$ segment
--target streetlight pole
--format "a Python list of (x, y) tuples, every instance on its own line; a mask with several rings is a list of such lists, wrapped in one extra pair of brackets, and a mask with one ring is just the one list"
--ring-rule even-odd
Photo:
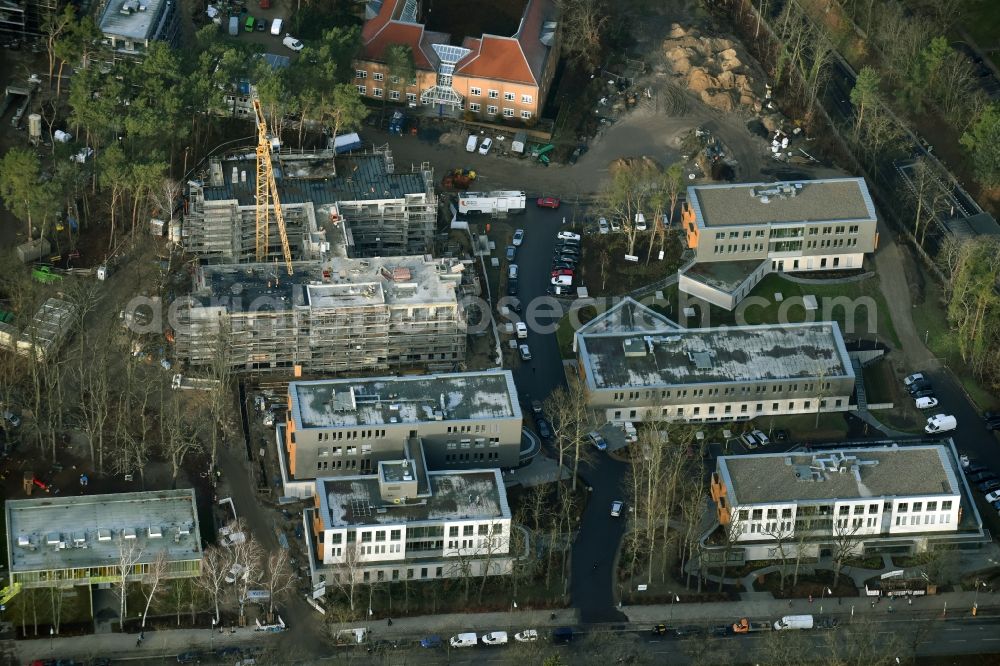
[(670, 612), (670, 619), (672, 622), (672, 611), (674, 603), (680, 601), (680, 600), (679, 596), (672, 593), (670, 593), (672, 598), (671, 597)]
[(823, 610), (823, 601), (826, 595), (832, 595), (832, 590), (827, 587), (822, 590), (821, 595), (821, 603), (819, 612), (822, 616)]
[(975, 585), (975, 589), (974, 602), (972, 610), (972, 615), (975, 616), (978, 610), (978, 596), (980, 587), (986, 587), (986, 583), (983, 581), (977, 579)]

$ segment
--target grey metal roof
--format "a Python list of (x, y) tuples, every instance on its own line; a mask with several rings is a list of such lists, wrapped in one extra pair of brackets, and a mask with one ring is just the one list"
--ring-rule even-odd
[[(694, 210), (699, 227), (717, 227), (768, 224), (876, 220), (874, 205), (863, 178), (842, 178), (770, 183), (751, 183), (699, 185), (689, 187), (687, 200)], [(760, 194), (780, 190), (785, 193)]]
[(663, 387), (704, 383), (743, 382), (817, 378), (853, 377), (853, 371), (837, 322), (689, 329), (663, 332), (654, 335), (632, 334), (595, 334), (580, 336), (580, 358), (586, 369), (588, 379), (596, 389), (643, 387)]
[[(135, 40), (153, 39), (160, 17), (162, 6), (172, 0), (109, 0), (104, 12), (100, 20), (100, 28), (102, 32)], [(122, 8), (127, 5), (136, 9), (130, 13), (122, 13)]]
[(459, 472), (432, 472), (428, 474), (432, 496), (412, 504), (384, 502), (381, 497), (377, 476), (363, 476), (320, 479), (316, 481), (322, 520), (326, 529), (360, 526), (388, 526), (420, 522), (439, 522), (465, 520), (509, 519), (511, 515), (500, 470), (474, 470)]
[[(888, 448), (884, 447), (864, 447), (822, 451), (809, 454), (787, 454), (783, 453), (731, 456), (718, 458), (718, 468), (728, 487), (729, 501), (732, 506), (803, 501), (941, 495), (955, 496), (961, 494), (950, 449), (944, 444)], [(840, 454), (847, 456), (845, 472), (829, 471), (818, 474), (818, 480), (808, 472), (819, 468), (822, 458), (828, 464)]]
[(123, 538), (134, 538), (142, 551), (139, 562), (150, 562), (162, 551), (170, 561), (196, 560), (201, 558), (201, 541), (193, 489), (170, 490), (83, 496), (46, 496), (35, 499), (7, 500), (6, 507), (9, 566), (14, 572), (115, 565), (119, 560), (119, 541)]
[(515, 385), (510, 370), (430, 375), (290, 382), (291, 416), (297, 429), (351, 427), (388, 424), (499, 418), (521, 418)]

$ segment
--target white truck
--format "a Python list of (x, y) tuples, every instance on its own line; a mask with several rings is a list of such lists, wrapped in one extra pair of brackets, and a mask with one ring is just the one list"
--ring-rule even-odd
[(495, 631), (483, 635), (481, 638), (483, 645), (503, 645), (508, 643), (508, 633), (501, 631)]
[(799, 629), (812, 629), (814, 625), (814, 619), (812, 615), (791, 615), (789, 616), (784, 616), (775, 622), (774, 621), (773, 628), (775, 631)]
[(524, 213), (526, 208), (526, 194), (522, 191), (493, 191), (491, 192), (467, 192), (462, 194), (459, 199), (459, 212), (463, 214), (476, 213)]
[(450, 638), (449, 643), (452, 648), (473, 647), (478, 644), (477, 635), (478, 634), (469, 632), (470, 633), (461, 633)]
[(931, 434), (949, 431), (953, 430), (957, 428), (957, 420), (954, 415), (938, 414), (927, 419), (925, 430), (926, 433)]

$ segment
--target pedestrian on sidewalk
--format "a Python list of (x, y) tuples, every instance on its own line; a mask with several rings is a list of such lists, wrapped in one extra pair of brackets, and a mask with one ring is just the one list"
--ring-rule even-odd
[(393, 622), (390, 616), (388, 619), (387, 617), (387, 624), (388, 626), (392, 626)]
[(809, 604), (813, 602), (813, 598), (811, 594), (808, 597)]
[(912, 597), (908, 597), (907, 599), (908, 605), (912, 605)]

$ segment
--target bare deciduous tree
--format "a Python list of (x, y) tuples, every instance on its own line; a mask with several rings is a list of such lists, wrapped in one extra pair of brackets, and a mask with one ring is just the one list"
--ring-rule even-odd
[(294, 588), (294, 578), (289, 559), (289, 549), (281, 548), (276, 552), (272, 553), (268, 558), (267, 562), (265, 583), (269, 598), (269, 602), (267, 619), (269, 623), (273, 622), (274, 608), (280, 597), (287, 595)]
[(143, 555), (143, 550), (135, 538), (129, 539), (120, 534), (118, 542), (119, 557), (116, 563), (116, 586), (120, 603), (120, 622), (123, 628), (127, 612), (128, 580), (134, 573), (134, 568)]
[(195, 585), (204, 591), (209, 597), (213, 604), (214, 610), (214, 624), (218, 624), (220, 620), (220, 602), (225, 590), (225, 577), (229, 572), (233, 562), (232, 554), (227, 550), (216, 546), (212, 546), (205, 549), (202, 560), (202, 568), (201, 575), (195, 579)]
[(163, 583), (168, 570), (168, 565), (165, 554), (161, 551), (148, 565), (147, 571), (143, 574), (140, 587), (142, 591), (146, 601), (142, 616), (141, 627), (145, 628), (148, 614), (150, 606), (154, 598), (158, 593), (163, 591), (161, 584)]

